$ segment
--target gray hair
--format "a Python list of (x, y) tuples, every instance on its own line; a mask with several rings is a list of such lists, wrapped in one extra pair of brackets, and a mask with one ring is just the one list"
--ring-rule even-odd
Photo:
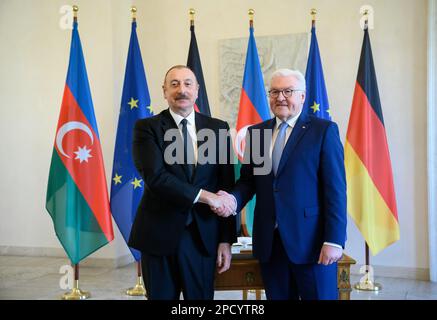
[(304, 91), (306, 91), (306, 82), (305, 78), (301, 72), (297, 70), (293, 70), (284, 68), (282, 69), (278, 69), (271, 75), (270, 84), (271, 87), (271, 81), (276, 77), (287, 77), (292, 76), (297, 79), (299, 84), (297, 89)]

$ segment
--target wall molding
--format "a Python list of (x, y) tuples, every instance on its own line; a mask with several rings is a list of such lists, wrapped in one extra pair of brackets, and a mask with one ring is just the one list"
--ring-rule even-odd
[[(428, 281), (430, 280), (430, 274), (429, 269), (423, 268), (394, 267), (390, 266), (386, 266), (372, 265), (374, 269), (375, 277), (385, 277), (409, 279), (415, 280)], [(30, 247), (0, 246), (0, 255), (7, 256), (50, 257), (63, 258), (67, 259), (64, 251), (60, 248)], [(129, 254), (114, 258), (85, 258), (80, 264), (84, 267), (119, 268), (130, 264), (134, 262), (133, 257)], [(360, 270), (361, 265), (351, 265), (351, 274), (356, 275), (360, 275), (359, 268)]]
[[(430, 281), (430, 274), (429, 269), (425, 268), (396, 267), (392, 266), (388, 266), (372, 265), (374, 272), (374, 276), (376, 280), (380, 277), (386, 277), (395, 278), (416, 280), (423, 281)], [(360, 271), (361, 265), (351, 265), (351, 274), (356, 276), (363, 275)]]
[[(28, 247), (6, 246), (0, 246), (0, 255), (7, 256), (15, 256), (38, 257), (42, 257), (63, 258), (68, 259), (63, 249), (59, 248), (35, 247)], [(97, 258), (91, 257), (87, 258), (80, 262), (80, 265), (84, 267), (91, 267), (114, 268), (118, 268), (123, 267), (129, 264), (134, 262), (134, 258), (129, 254), (124, 255), (116, 258)]]

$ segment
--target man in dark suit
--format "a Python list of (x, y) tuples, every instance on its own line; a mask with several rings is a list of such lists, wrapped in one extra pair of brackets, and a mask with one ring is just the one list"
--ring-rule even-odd
[[(231, 258), (231, 244), (236, 241), (235, 217), (221, 217), (209, 208), (230, 208), (229, 200), (215, 194), (219, 189), (230, 190), (234, 183), (233, 167), (230, 161), (220, 165), (218, 153), (213, 156), (214, 160), (206, 163), (199, 161), (197, 150), (206, 142), (196, 138), (200, 130), (208, 129), (218, 138), (220, 130), (230, 130), (226, 122), (205, 116), (194, 111), (199, 86), (193, 72), (185, 66), (173, 66), (166, 74), (163, 86), (164, 96), (170, 107), (156, 116), (138, 121), (134, 129), (133, 154), (135, 165), (144, 180), (144, 192), (130, 235), (129, 246), (141, 250), (143, 275), (149, 299), (179, 299), (181, 290), (185, 299), (213, 299), (216, 264), (220, 273), (229, 269)], [(216, 139), (214, 146), (218, 150), (220, 145), (231, 149), (230, 139), (225, 136), (223, 141)], [(174, 163), (173, 153), (168, 151), (176, 143), (176, 158), (183, 161)]]
[[(337, 299), (337, 261), (341, 258), (346, 236), (346, 186), (342, 144), (340, 140), (337, 125), (333, 122), (311, 116), (302, 110), (305, 98), (305, 79), (300, 72), (282, 68), (272, 75), (269, 93), (269, 103), (275, 118), (249, 128), (248, 135), (251, 139), (247, 140), (241, 176), (232, 192), (238, 204), (237, 211), (241, 210), (255, 194), (257, 198), (253, 224), (253, 255), (259, 260), (267, 299)], [(254, 153), (259, 151), (262, 155), (269, 155), (271, 169), (262, 174), (262, 165), (254, 161)], [(261, 139), (256, 139), (255, 131), (259, 131)]]

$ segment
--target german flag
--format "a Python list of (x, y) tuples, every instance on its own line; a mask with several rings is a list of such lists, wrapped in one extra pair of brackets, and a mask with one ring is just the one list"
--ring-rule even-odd
[(379, 95), (368, 30), (365, 28), (359, 67), (345, 143), (345, 162), (347, 181), (348, 212), (356, 224), (366, 241), (374, 256), (388, 246), (399, 239), (400, 235), (391, 163)]
[(200, 56), (198, 48), (195, 34), (194, 23), (192, 22), (190, 29), (191, 37), (189, 50), (187, 62), (187, 66), (192, 70), (196, 77), (199, 84), (198, 98), (197, 99), (194, 106), (195, 111), (206, 115), (211, 116), (206, 88), (201, 64)]

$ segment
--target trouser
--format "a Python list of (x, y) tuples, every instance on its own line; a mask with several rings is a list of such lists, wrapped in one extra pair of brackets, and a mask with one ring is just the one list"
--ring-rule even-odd
[(196, 223), (191, 223), (183, 232), (180, 242), (175, 254), (164, 256), (153, 255), (142, 253), (142, 270), (148, 298), (150, 300), (179, 300), (181, 291), (185, 300), (209, 300), (214, 298), (214, 278), (216, 266), (216, 256), (208, 256), (202, 242), (197, 228)]
[(337, 277), (337, 262), (327, 266), (315, 263), (311, 264), (295, 264), (290, 261), (284, 249), (278, 230), (275, 230), (271, 256), (269, 261), (264, 263), (260, 263), (261, 271), (267, 299), (272, 300), (338, 300)]

